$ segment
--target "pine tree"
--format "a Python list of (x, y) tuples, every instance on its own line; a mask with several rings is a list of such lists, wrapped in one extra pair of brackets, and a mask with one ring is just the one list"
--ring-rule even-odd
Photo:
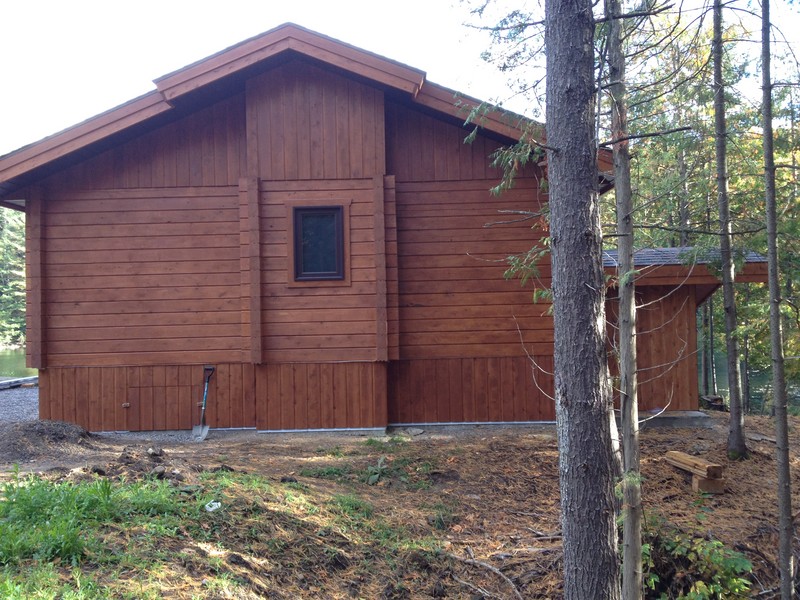
[(0, 345), (9, 346), (24, 345), (25, 337), (25, 248), (24, 213), (2, 208), (0, 212)]

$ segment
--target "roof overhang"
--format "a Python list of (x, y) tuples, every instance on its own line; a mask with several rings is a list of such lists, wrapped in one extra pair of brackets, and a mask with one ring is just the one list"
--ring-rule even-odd
[[(242, 78), (259, 66), (287, 55), (295, 55), (321, 62), (387, 89), (396, 90), (416, 105), (465, 121), (472, 114), (471, 123), (512, 143), (524, 132), (540, 141), (545, 139), (544, 126), (524, 117), (498, 108), (426, 80), (425, 72), (292, 24), (285, 24), (154, 80), (156, 90), (0, 158), (0, 201), (17, 207), (24, 206), (24, 199), (14, 198), (13, 193), (60, 168), (107, 147), (120, 133), (144, 126), (161, 115), (168, 117), (175, 107), (206, 90), (211, 90)], [(601, 149), (598, 158), (601, 191), (606, 191), (613, 186), (611, 151)]]
[[(701, 304), (722, 285), (721, 276), (718, 269), (714, 265), (718, 260), (718, 251), (703, 251), (690, 248), (658, 248), (638, 251), (633, 258), (636, 270), (635, 285), (639, 287), (650, 287), (654, 286), (673, 287), (691, 286), (694, 290), (697, 304)], [(765, 258), (757, 253), (748, 252), (740, 257), (740, 266), (735, 275), (735, 283), (767, 283), (768, 265)], [(617, 254), (614, 250), (605, 250), (604, 255), (604, 267), (607, 274), (611, 275), (616, 272)]]

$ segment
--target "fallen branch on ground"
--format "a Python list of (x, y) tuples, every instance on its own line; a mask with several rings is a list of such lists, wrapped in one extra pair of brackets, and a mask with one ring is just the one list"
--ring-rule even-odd
[[(495, 574), (508, 584), (508, 586), (512, 588), (515, 597), (519, 600), (523, 600), (523, 598), (515, 583), (498, 569), (490, 564), (471, 558), (463, 558), (451, 553), (442, 553), (446, 556), (463, 563), (471, 566), (475, 566), (483, 568)], [(472, 555), (471, 549), (468, 548), (470, 555)]]

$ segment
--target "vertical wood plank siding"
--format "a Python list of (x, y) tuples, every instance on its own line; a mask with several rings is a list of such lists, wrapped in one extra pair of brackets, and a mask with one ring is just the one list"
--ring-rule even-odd
[(245, 172), (246, 150), (244, 93), (240, 93), (104, 152), (50, 178), (49, 182), (52, 190), (73, 189), (106, 189), (161, 188), (217, 186), (236, 186)]
[[(637, 336), (638, 398), (641, 411), (656, 411), (666, 408), (670, 410), (697, 410), (698, 400), (696, 301), (693, 288), (689, 286), (677, 289), (673, 286), (650, 286), (637, 289)], [(609, 336), (612, 340), (610, 351), (610, 362), (613, 375), (617, 372), (613, 349), (614, 329), (610, 328)], [(607, 303), (607, 310), (612, 319), (616, 313), (616, 300), (611, 297)]]
[[(309, 363), (252, 365), (239, 363), (218, 364), (209, 386), (207, 420), (211, 427), (255, 427), (264, 430), (325, 429), (338, 427), (357, 428), (386, 427), (386, 363), (363, 363)], [(203, 365), (160, 365), (136, 367), (107, 367), (49, 368), (40, 372), (40, 418), (63, 420), (79, 424), (93, 431), (119, 431), (188, 429), (199, 422), (199, 408), (203, 392)]]
[(26, 242), (25, 254), (26, 270), (26, 363), (29, 368), (42, 368), (46, 367), (45, 358), (44, 333), (45, 315), (43, 291), (44, 271), (44, 264), (45, 258), (43, 244), (43, 202), (40, 191), (36, 187), (28, 200), (26, 206), (25, 238)]
[(301, 61), (292, 61), (247, 82), (247, 98), (249, 152), (250, 170), (266, 181), (354, 179), (385, 175), (385, 159), (383, 95), (381, 91)]
[(555, 419), (553, 398), (552, 354), (539, 356), (511, 356), (503, 357), (403, 360), (389, 363), (388, 419), (391, 424), (410, 423), (505, 422), (536, 421), (551, 421)]

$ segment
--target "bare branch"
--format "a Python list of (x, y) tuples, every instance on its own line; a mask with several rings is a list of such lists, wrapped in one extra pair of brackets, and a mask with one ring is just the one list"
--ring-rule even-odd
[(601, 147), (611, 146), (617, 143), (625, 141), (655, 137), (666, 135), (673, 133), (692, 130), (691, 126), (685, 126), (662, 131), (632, 135), (617, 138), (600, 144)]
[(647, 11), (635, 11), (618, 15), (614, 15), (601, 17), (594, 20), (595, 24), (599, 24), (614, 20), (630, 19), (631, 18), (654, 16), (667, 11), (675, 5), (669, 4), (653, 10)]
[(493, 573), (502, 579), (512, 590), (515, 598), (519, 600), (524, 600), (519, 590), (514, 582), (497, 568), (487, 563), (471, 558), (464, 558), (454, 554), (445, 552), (444, 555), (468, 565), (480, 567)]

